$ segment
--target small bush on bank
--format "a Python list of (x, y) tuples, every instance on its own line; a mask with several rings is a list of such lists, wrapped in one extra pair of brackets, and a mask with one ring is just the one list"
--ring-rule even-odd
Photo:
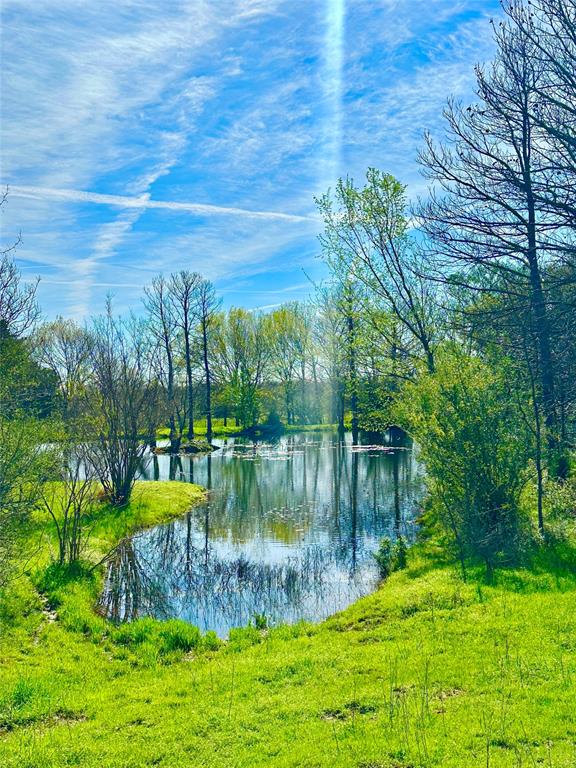
[(407, 564), (407, 548), (406, 543), (403, 537), (399, 536), (397, 540), (393, 542), (387, 537), (383, 538), (380, 543), (379, 548), (374, 555), (379, 571), (380, 578), (385, 579), (394, 571), (405, 569)]

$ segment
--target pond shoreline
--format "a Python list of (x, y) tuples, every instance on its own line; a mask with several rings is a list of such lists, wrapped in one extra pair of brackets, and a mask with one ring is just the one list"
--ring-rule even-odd
[(219, 441), (219, 452), (202, 456), (152, 455), (142, 471), (145, 478), (198, 482), (211, 493), (188, 514), (125, 539), (108, 569), (101, 605), (115, 622), (129, 621), (145, 615), (157, 618), (181, 618), (204, 631), (213, 630), (224, 638), (232, 628), (260, 622), (274, 624), (321, 621), (377, 588), (378, 573), (374, 555), (383, 537), (414, 539), (417, 501), (420, 493), (417, 467), (410, 446), (393, 444), (393, 436), (385, 436), (380, 444), (353, 445), (350, 435), (323, 432), (285, 435), (275, 440), (248, 440), (236, 437)]

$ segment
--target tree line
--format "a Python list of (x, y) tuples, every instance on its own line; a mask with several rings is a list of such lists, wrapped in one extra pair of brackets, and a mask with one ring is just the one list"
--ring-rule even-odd
[[(470, 560), (481, 560), (490, 575), (498, 565), (519, 560), (536, 544), (556, 535), (576, 507), (571, 468), (576, 420), (576, 4), (571, 0), (504, 3), (502, 21), (492, 23), (496, 52), (492, 63), (476, 68), (476, 97), (470, 105), (449, 100), (444, 111), (444, 139), (426, 135), (418, 160), (431, 188), (425, 199), (409, 202), (404, 184), (384, 171), (370, 167), (361, 186), (348, 177), (315, 201), (325, 224), (319, 242), (329, 275), (306, 302), (291, 302), (266, 313), (238, 308), (223, 311), (213, 284), (190, 270), (157, 276), (144, 290), (141, 306), (128, 317), (117, 317), (110, 302), (104, 315), (81, 325), (62, 318), (40, 325), (34, 284), (23, 284), (9, 249), (0, 261), (1, 443), (2, 480), (0, 502), (4, 519), (14, 522), (40, 496), (48, 510), (50, 501), (33, 478), (58, 476), (67, 482), (70, 515), (76, 515), (78, 465), (91, 467), (90, 477), (117, 507), (126, 504), (145, 451), (155, 448), (159, 429), (166, 426), (170, 451), (181, 451), (199, 436), (213, 439), (215, 417), (253, 433), (260, 423), (349, 425), (357, 442), (362, 431), (380, 432), (395, 424), (414, 436), (428, 475), (427, 518), (465, 571)], [(59, 453), (56, 471), (38, 447), (39, 424), (56, 424), (64, 451)], [(5, 534), (6, 553), (15, 537)]]
[(496, 54), (491, 64), (476, 67), (476, 99), (467, 105), (450, 98), (444, 111), (445, 137), (440, 142), (427, 133), (418, 161), (431, 186), (427, 198), (408, 205), (404, 186), (388, 174), (370, 168), (363, 187), (346, 178), (318, 201), (326, 223), (322, 239), (325, 257), (342, 290), (353, 294), (386, 345), (391, 373), (401, 381), (395, 416), (418, 440), (429, 477), (429, 509), (465, 568), (467, 557), (481, 557), (490, 573), (497, 563), (519, 557), (530, 540), (529, 497), (533, 492), (539, 535), (544, 536), (559, 505), (570, 519), (576, 507), (570, 477), (575, 434), (576, 371), (576, 211), (576, 4), (571, 0), (503, 3), (504, 20), (492, 23)]

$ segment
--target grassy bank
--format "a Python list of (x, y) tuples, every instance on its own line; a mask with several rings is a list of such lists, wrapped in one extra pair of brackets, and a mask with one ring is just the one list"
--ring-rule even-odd
[[(93, 564), (99, 560), (124, 537), (135, 533), (139, 530), (163, 523), (180, 516), (205, 497), (205, 491), (197, 485), (171, 481), (137, 481), (134, 487), (130, 504), (121, 511), (104, 502), (97, 504), (93, 517), (85, 522), (85, 526), (90, 532), (85, 558)], [(35, 553), (26, 570), (37, 570), (49, 562), (57, 548), (56, 531), (48, 513), (39, 509), (34, 513), (29, 529), (26, 549)], [(60, 489), (58, 483), (52, 483), (57, 498)], [(47, 485), (47, 496), (52, 495)]]
[[(212, 425), (213, 435), (217, 437), (233, 436), (242, 432), (242, 427), (234, 425), (234, 419), (228, 419), (227, 425), (224, 425), (224, 418), (213, 418)], [(206, 434), (206, 418), (194, 420), (194, 429), (196, 437), (204, 437)], [(157, 437), (160, 441), (169, 439), (169, 427), (162, 427), (157, 432)]]
[[(230, 419), (225, 427), (223, 418), (213, 418), (213, 435), (216, 437), (229, 437), (241, 435), (243, 431), (242, 427), (234, 425), (234, 419)], [(289, 433), (332, 431), (336, 430), (337, 425), (333, 424), (302, 424), (298, 425), (284, 425), (284, 432)], [(195, 433), (197, 437), (203, 437), (206, 433), (206, 419), (201, 419), (194, 422)], [(169, 438), (169, 430), (166, 426), (157, 431), (157, 438), (160, 440), (165, 440)]]
[[(416, 768), (422, 766), (529, 766), (572, 767), (576, 760), (576, 613), (576, 578), (568, 555), (564, 568), (543, 563), (531, 571), (502, 572), (493, 586), (472, 580), (464, 584), (454, 569), (413, 553), (408, 571), (395, 574), (379, 591), (319, 626), (301, 625), (260, 632), (255, 629), (235, 631), (226, 645), (180, 641), (177, 630), (167, 646), (182, 644), (179, 654), (153, 653), (145, 621), (116, 631), (103, 624), (82, 626), (57, 609), (58, 618), (29, 595), (26, 612), (0, 640), (0, 765), (45, 768), (74, 765), (125, 768), (140, 766), (348, 766), (356, 768)], [(163, 629), (170, 638), (170, 622)]]

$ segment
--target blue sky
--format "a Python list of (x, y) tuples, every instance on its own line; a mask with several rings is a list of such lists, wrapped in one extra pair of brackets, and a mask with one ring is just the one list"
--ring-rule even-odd
[(359, 182), (371, 164), (396, 175), (407, 184), (411, 197), (426, 193), (415, 159), (424, 128), (441, 134), (443, 102), (451, 94), (466, 100), (473, 98), (473, 64), (491, 57), (489, 17), (499, 14), (496, 0), (123, 0), (2, 0), (2, 183), (11, 187), (0, 217), (4, 243), (23, 233), (16, 257), (25, 277), (41, 276), (40, 297), (45, 314), (81, 317), (100, 311), (109, 292), (119, 309), (138, 306), (142, 286), (158, 273), (186, 269), (199, 271), (214, 281), (227, 306), (266, 307), (305, 296), (311, 289), (308, 279), (322, 276), (317, 237), (320, 227), (312, 199), (347, 173)]

